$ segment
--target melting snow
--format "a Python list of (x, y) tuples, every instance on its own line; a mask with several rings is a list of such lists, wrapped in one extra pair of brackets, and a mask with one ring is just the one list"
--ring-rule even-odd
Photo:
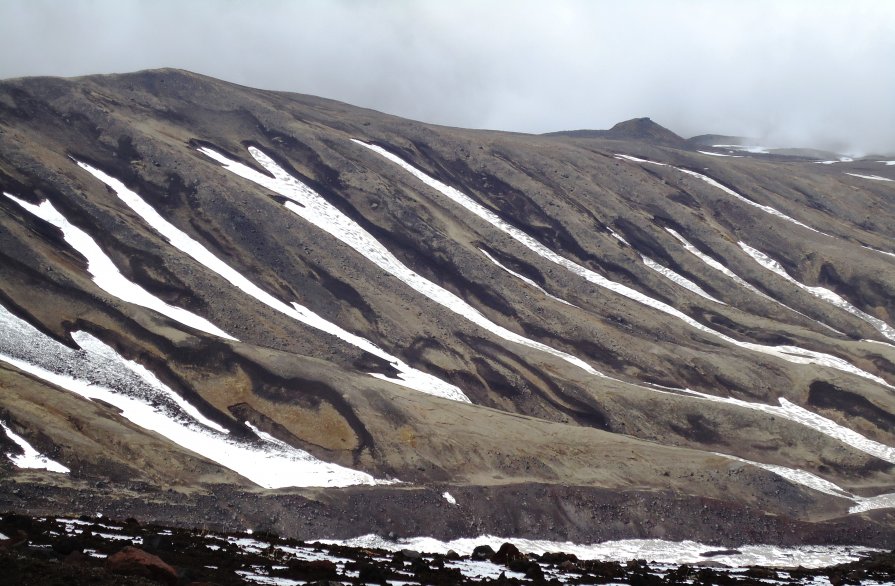
[(709, 256), (702, 253), (701, 251), (672, 229), (666, 228), (669, 233), (682, 243), (685, 249), (696, 256), (709, 266), (725, 275), (741, 286), (765, 299), (777, 304), (797, 314), (812, 320), (820, 325), (841, 335), (841, 332), (798, 311), (767, 295), (737, 275), (725, 266)]
[(771, 414), (806, 426), (835, 439), (858, 450), (888, 462), (895, 464), (895, 448), (886, 445), (866, 437), (833, 421), (797, 405), (781, 397), (777, 406), (731, 398), (712, 395), (689, 389), (677, 389), (681, 392), (711, 401), (729, 404)]
[[(705, 182), (719, 189), (745, 203), (751, 206), (758, 208), (767, 213), (775, 216), (818, 233), (823, 233), (787, 215), (772, 207), (757, 203), (733, 190), (727, 187), (715, 180), (703, 174), (683, 168), (672, 167), (683, 173), (696, 177)], [(646, 163), (663, 166), (671, 166), (664, 163), (641, 159), (627, 155), (618, 154), (615, 156), (625, 159), (636, 162)]]
[(801, 485), (819, 492), (842, 498), (846, 498), (854, 500), (855, 497), (837, 485), (818, 476), (812, 473), (798, 469), (794, 469), (782, 466), (762, 463), (748, 460), (731, 455), (716, 453), (717, 455), (764, 469), (769, 471), (796, 484)]
[(189, 311), (168, 304), (123, 276), (113, 262), (87, 233), (71, 224), (61, 213), (56, 210), (49, 200), (45, 200), (39, 205), (35, 205), (4, 192), (5, 196), (14, 201), (27, 211), (60, 229), (67, 243), (88, 260), (88, 270), (97, 286), (121, 300), (154, 310), (182, 324), (227, 339), (236, 340), (206, 320)]
[(821, 287), (814, 287), (803, 284), (788, 274), (782, 265), (768, 255), (740, 241), (739, 246), (760, 265), (814, 296), (846, 311), (869, 323), (883, 335), (890, 340), (895, 341), (895, 329), (883, 321), (859, 309), (831, 290)]
[(207, 148), (199, 149), (206, 155), (221, 163), (227, 170), (267, 188), (291, 200), (285, 204), (287, 208), (307, 221), (335, 237), (361, 254), (382, 269), (400, 280), (418, 292), (495, 335), (509, 341), (553, 355), (574, 365), (595, 376), (604, 376), (579, 358), (527, 338), (509, 330), (491, 321), (461, 298), (419, 275), (402, 263), (377, 240), (360, 226), (342, 213), (318, 194), (290, 175), (260, 150), (250, 146), (250, 153), (274, 178), (269, 177)]
[(888, 166), (892, 166), (895, 165), (895, 161), (877, 161), (878, 163), (882, 163)]
[(351, 333), (328, 321), (298, 303), (286, 304), (263, 290), (216, 256), (201, 244), (163, 218), (158, 212), (121, 182), (86, 164), (78, 162), (81, 167), (114, 190), (120, 199), (175, 247), (220, 276), (240, 290), (266, 305), (306, 325), (326, 332), (354, 346), (390, 362), (400, 373), (398, 378), (389, 378), (378, 373), (373, 376), (423, 392), (459, 401), (471, 402), (460, 389), (431, 375), (412, 368), (366, 339)]
[[(402, 159), (380, 147), (352, 139), (356, 143), (370, 149), (398, 165), (434, 189), (507, 234), (532, 251), (546, 259), (595, 284), (647, 306), (657, 309), (680, 320), (699, 331), (713, 335), (729, 343), (754, 351), (774, 356), (793, 363), (822, 365), (854, 374), (888, 386), (883, 379), (861, 369), (838, 357), (793, 346), (768, 346), (736, 340), (704, 325), (675, 308), (625, 285), (615, 282), (556, 253), (526, 233), (511, 224), (458, 190), (430, 177)], [(698, 176), (728, 192), (736, 193), (706, 177), (689, 171), (684, 171)], [(642, 162), (653, 163), (628, 155), (616, 155), (626, 159)]]
[(757, 154), (769, 154), (772, 147), (739, 145), (720, 144), (718, 145), (710, 145), (714, 148), (724, 148), (742, 151)]
[(457, 501), (456, 500), (449, 492), (445, 491), (442, 495), (442, 496), (449, 504), (453, 505), (457, 505)]
[(845, 173), (845, 174), (853, 176), (872, 180), (885, 181), (889, 182), (893, 181), (892, 179), (875, 175), (868, 175), (853, 173)]
[(574, 305), (549, 293), (534, 281), (525, 276), (515, 272), (502, 264), (483, 249), (479, 249), (480, 252), (494, 264), (506, 272), (516, 277), (545, 295), (549, 298), (553, 299), (561, 303), (575, 307)]
[(725, 154), (713, 152), (711, 152), (699, 150), (699, 153), (712, 156), (723, 157), (742, 158), (741, 156), (737, 155)]
[(693, 292), (702, 297), (719, 304), (726, 305), (725, 303), (715, 298), (706, 292), (697, 284), (668, 268), (647, 257), (641, 256), (642, 259), (646, 266), (662, 275), (673, 282)]
[(90, 400), (97, 399), (120, 409), (123, 417), (143, 428), (156, 432), (171, 441), (234, 471), (265, 488), (278, 488), (290, 486), (340, 486), (387, 483), (364, 473), (321, 461), (301, 450), (262, 438), (252, 442), (236, 440), (214, 428), (206, 425), (190, 414), (196, 411), (184, 409), (182, 398), (156, 379), (148, 379), (112, 349), (86, 332), (77, 332), (71, 335), (82, 350), (73, 350), (48, 337), (0, 306), (0, 360), (32, 375)]
[[(524, 553), (541, 554), (549, 552), (571, 553), (584, 560), (624, 561), (640, 559), (676, 565), (705, 563), (708, 559), (704, 554), (718, 550), (717, 546), (707, 545), (692, 541), (675, 542), (655, 539), (621, 540), (585, 545), (568, 542), (499, 537), (488, 535), (472, 538), (463, 538), (445, 542), (429, 537), (418, 537), (392, 541), (370, 534), (346, 540), (319, 540), (323, 543), (397, 551), (408, 549), (422, 552), (446, 554), (450, 549), (464, 556), (471, 555), (474, 548), (480, 545), (488, 545), (496, 550), (504, 543), (511, 543)], [(757, 565), (773, 567), (795, 567), (799, 565), (808, 568), (822, 567), (853, 561), (869, 552), (880, 551), (869, 548), (846, 546), (811, 546), (787, 547), (756, 545), (736, 546), (736, 553), (710, 557), (711, 562), (734, 567), (745, 567)]]
[(631, 247), (630, 243), (627, 242), (622, 236), (618, 234), (614, 231), (610, 229), (609, 231), (611, 236), (626, 245), (630, 247)]
[[(34, 469), (44, 469), (51, 472), (66, 473), (71, 472), (68, 468), (57, 462), (48, 458), (37, 451), (23, 438), (13, 432), (4, 422), (0, 421), (0, 425), (8, 437), (24, 451), (23, 455), (6, 454), (17, 468)], [(0, 539), (7, 539), (7, 537), (0, 535)]]

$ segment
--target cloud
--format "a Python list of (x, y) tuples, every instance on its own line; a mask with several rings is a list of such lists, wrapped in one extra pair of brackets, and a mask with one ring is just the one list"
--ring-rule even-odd
[(594, 1), (578, 0), (433, 1), (267, 0), (240, 2), (233, 0), (83, 0), (75, 3), (46, 0), (4, 0), (0, 5), (0, 78), (28, 75), (81, 75), (168, 66), (187, 69), (252, 86), (320, 95), (416, 119), (449, 125), (535, 132), (576, 128), (605, 128), (623, 119), (646, 115), (684, 136), (713, 132), (753, 136), (769, 144), (829, 147), (852, 151), (895, 151), (895, 75), (895, 3), (886, 0), (855, 2), (812, 0), (727, 2), (687, 0)]

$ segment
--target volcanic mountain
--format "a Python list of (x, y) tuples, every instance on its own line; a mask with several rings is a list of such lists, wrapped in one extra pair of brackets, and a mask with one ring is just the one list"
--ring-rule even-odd
[(315, 97), (252, 89), (177, 70), (156, 70), (122, 75), (0, 81), (0, 453), (0, 507), (36, 514), (103, 514), (199, 527), (252, 528), (302, 538), (382, 534), (449, 537), (489, 534), (579, 541), (647, 537), (715, 543), (833, 543), (895, 547), (895, 168), (872, 160), (820, 165), (809, 159), (701, 151), (646, 118), (621, 124), (605, 134), (569, 133), (542, 136), (449, 128), (415, 122)]

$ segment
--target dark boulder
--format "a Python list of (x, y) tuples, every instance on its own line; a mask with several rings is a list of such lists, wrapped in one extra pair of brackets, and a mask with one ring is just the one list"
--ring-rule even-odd
[(107, 559), (105, 565), (107, 570), (114, 574), (144, 577), (172, 586), (176, 585), (178, 581), (177, 572), (159, 557), (148, 553), (138, 548), (127, 546)]
[(481, 545), (474, 548), (470, 558), (477, 561), (481, 561), (490, 560), (495, 554), (495, 552), (491, 546), (487, 545)]

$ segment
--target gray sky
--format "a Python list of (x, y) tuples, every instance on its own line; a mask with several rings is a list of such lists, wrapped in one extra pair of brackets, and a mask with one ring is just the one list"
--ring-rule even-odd
[(457, 126), (538, 132), (582, 128), (607, 128), (621, 120), (645, 115), (684, 136), (712, 132), (756, 136), (767, 144), (827, 147), (850, 152), (895, 152), (895, 0), (607, 0), (426, 0), (406, 1), (291, 0), (0, 0), (0, 78), (34, 75), (76, 75), (127, 71), (164, 66), (183, 68), (251, 86), (321, 95), (415, 119)]

